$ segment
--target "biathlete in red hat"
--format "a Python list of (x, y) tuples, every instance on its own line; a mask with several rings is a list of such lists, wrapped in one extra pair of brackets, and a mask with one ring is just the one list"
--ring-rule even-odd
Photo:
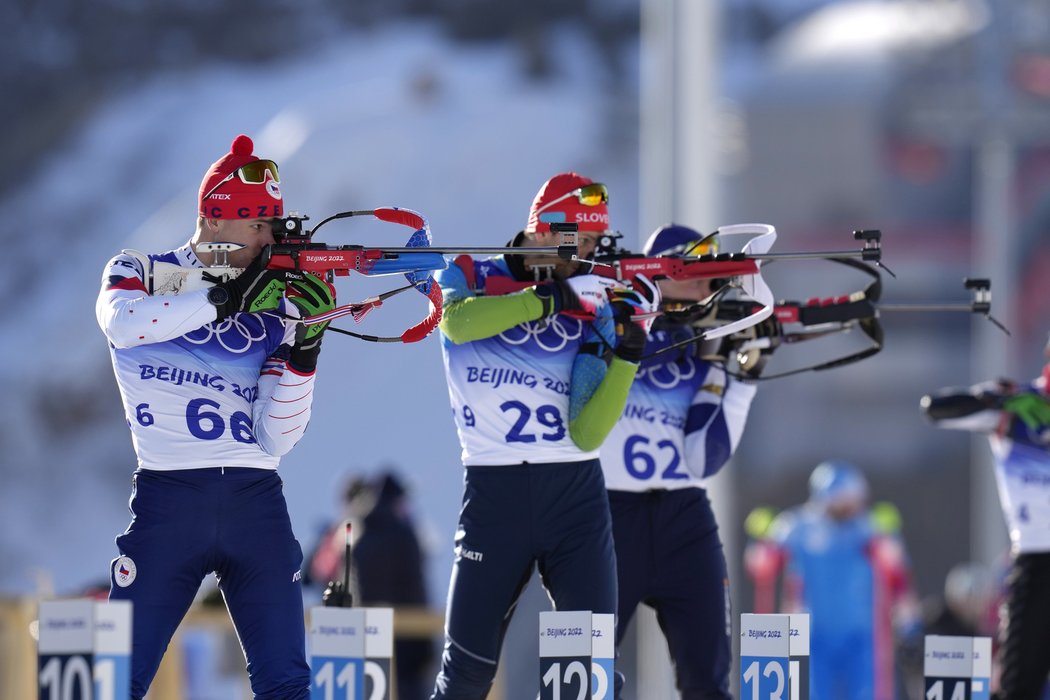
[[(543, 184), (532, 205), (526, 228), (511, 241), (523, 254), (476, 260), (464, 256), (436, 276), (445, 300), (444, 319), (439, 327), (449, 391), (465, 467), (464, 492), (455, 541), (455, 560), (448, 601), (444, 652), (433, 698), (484, 699), (495, 676), (503, 635), (519, 595), (536, 566), (556, 609), (616, 613), (616, 570), (609, 509), (597, 451), (621, 413), (645, 344), (647, 322), (630, 318), (633, 308), (645, 313), (657, 309), (660, 291), (642, 281), (630, 304), (610, 301), (607, 291), (613, 281), (587, 273), (587, 266), (550, 255), (530, 255), (529, 249), (558, 244), (551, 223), (578, 224), (580, 256), (590, 257), (599, 235), (609, 229), (606, 187), (574, 173), (563, 173)], [(499, 290), (525, 286), (524, 290), (502, 295)]]
[(253, 142), (245, 135), (236, 137), (229, 152), (210, 167), (201, 185), (196, 231), (189, 243), (159, 255), (124, 251), (107, 262), (96, 306), (97, 320), (107, 339), (138, 463), (133, 479), (130, 526), (115, 539), (120, 556), (112, 561), (110, 598), (133, 601), (132, 698), (144, 697), (170, 640), (206, 576), (214, 573), (243, 648), (253, 692), (256, 698), (309, 698), (310, 674), (305, 655), (304, 613), (300, 577), (302, 551), (293, 534), (277, 468), (280, 458), (300, 440), (310, 419), (316, 366), (324, 325), (303, 326), (294, 319), (334, 308), (334, 291), (326, 281), (309, 274), (290, 280), (261, 266), (260, 250), (273, 242), (272, 220), (284, 212), (277, 165), (253, 155)]

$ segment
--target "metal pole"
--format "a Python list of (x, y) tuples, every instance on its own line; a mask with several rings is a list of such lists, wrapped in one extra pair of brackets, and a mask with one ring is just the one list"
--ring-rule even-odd
[[(1015, 260), (1018, 242), (1016, 219), (1011, 202), (1015, 169), (1015, 155), (1010, 117), (1012, 104), (1008, 88), (1009, 80), (1005, 66), (1009, 27), (1008, 17), (1009, 3), (992, 3), (985, 4), (991, 21), (978, 37), (981, 72), (980, 77), (982, 120), (975, 151), (976, 169), (974, 222), (975, 226), (974, 272), (994, 280), (996, 297), (1002, 302), (996, 313), (1008, 328), (1015, 328), (1016, 272)], [(1005, 551), (1008, 541), (1005, 525), (998, 499), (993, 464), (986, 438), (974, 436), (971, 449), (971, 559), (990, 564)], [(1016, 359), (1007, 337), (989, 324), (977, 325), (973, 342), (973, 369), (975, 381), (1004, 376), (1016, 377)]]
[[(712, 230), (722, 222), (717, 193), (719, 168), (715, 162), (714, 123), (717, 114), (719, 35), (719, 3), (693, 0), (641, 0), (640, 206), (639, 229), (642, 239), (660, 225), (674, 221), (702, 230)], [(638, 667), (636, 673), (640, 697), (677, 698), (666, 642), (650, 610), (642, 605), (637, 612)], [(712, 494), (712, 502), (719, 522), (732, 580), (736, 578), (736, 544), (732, 535), (732, 483), (722, 478)]]
[(641, 0), (640, 99), (640, 122), (639, 233), (643, 237), (667, 220), (674, 213), (675, 137), (676, 110), (674, 37), (676, 0)]

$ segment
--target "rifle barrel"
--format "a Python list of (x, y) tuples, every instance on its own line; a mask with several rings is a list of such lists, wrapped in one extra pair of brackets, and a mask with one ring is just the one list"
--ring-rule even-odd
[(892, 304), (878, 303), (877, 307), (879, 311), (958, 311), (972, 312), (975, 311), (974, 306), (970, 304), (956, 303), (958, 304), (943, 304), (939, 303), (931, 304)]
[(845, 257), (862, 257), (870, 252), (869, 250), (848, 250), (844, 251), (821, 251), (799, 252), (786, 252), (754, 254), (747, 254), (748, 258), (759, 260), (772, 259), (803, 259)]
[(545, 254), (558, 255), (565, 247), (552, 246), (536, 247), (429, 247), (387, 247), (383, 246), (379, 248), (384, 252), (395, 253), (429, 253), (452, 254), (468, 254), (489, 255), (508, 254), (527, 255)]

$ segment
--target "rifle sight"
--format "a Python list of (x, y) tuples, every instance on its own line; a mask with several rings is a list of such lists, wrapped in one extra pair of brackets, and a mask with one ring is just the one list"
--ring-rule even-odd
[(309, 241), (312, 232), (304, 227), (303, 222), (310, 218), (306, 215), (300, 214), (297, 212), (290, 212), (286, 217), (273, 219), (273, 235), (278, 243), (304, 242)]

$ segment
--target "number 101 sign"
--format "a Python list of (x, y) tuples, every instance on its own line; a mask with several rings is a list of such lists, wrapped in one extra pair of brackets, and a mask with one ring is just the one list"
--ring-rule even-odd
[(129, 601), (94, 601), (87, 598), (40, 602), (38, 619), (38, 697), (42, 700), (117, 700), (130, 696), (131, 605)]

